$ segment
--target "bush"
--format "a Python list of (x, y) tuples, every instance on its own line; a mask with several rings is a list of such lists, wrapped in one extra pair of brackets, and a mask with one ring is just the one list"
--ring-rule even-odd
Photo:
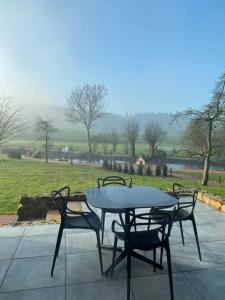
[(161, 169), (159, 164), (156, 165), (155, 174), (157, 176), (161, 176)]
[(113, 169), (112, 161), (111, 160), (108, 166), (108, 169), (111, 170)]
[(165, 165), (164, 164), (163, 169), (162, 173), (163, 171), (163, 176), (166, 177), (168, 176), (168, 169), (167, 165)]
[(103, 165), (101, 166), (105, 169), (108, 169), (109, 167), (108, 160), (106, 159), (103, 160)]
[(132, 175), (135, 173), (134, 170), (132, 163), (129, 168), (129, 174)]
[(149, 164), (146, 169), (146, 176), (151, 176), (152, 174), (152, 172)]
[(8, 156), (11, 158), (16, 159), (21, 159), (21, 151), (17, 149), (10, 149), (8, 152)]
[(118, 164), (117, 168), (117, 172), (122, 172), (122, 168), (121, 164)]
[(125, 163), (124, 168), (123, 172), (124, 170), (124, 173), (128, 173), (128, 167), (127, 163)]
[(114, 161), (113, 166), (113, 171), (117, 171), (117, 165), (116, 161)]
[(140, 164), (138, 166), (137, 174), (141, 176), (143, 175), (143, 166), (144, 165)]

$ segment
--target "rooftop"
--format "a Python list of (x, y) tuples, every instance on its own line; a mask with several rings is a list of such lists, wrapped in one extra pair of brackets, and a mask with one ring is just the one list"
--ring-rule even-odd
[[(51, 300), (77, 299), (87, 300), (102, 299), (113, 300), (117, 299), (126, 300), (126, 261), (122, 262), (115, 270), (112, 278), (101, 277), (98, 256), (96, 249), (96, 240), (94, 232), (81, 230), (67, 230), (64, 234), (59, 256), (56, 262), (54, 277), (50, 277), (50, 272), (58, 229), (58, 225), (35, 225), (31, 226), (0, 228), (0, 300), (10, 300), (14, 299)], [(188, 221), (183, 223), (186, 245), (182, 246), (179, 228), (175, 223), (172, 231), (171, 240), (171, 247), (175, 300), (203, 299), (208, 300), (224, 300), (225, 290), (225, 214), (213, 209), (202, 203), (197, 203), (195, 213), (203, 261), (199, 260), (192, 227)], [(166, 259), (164, 263), (166, 270), (154, 272), (152, 267), (132, 257), (132, 300), (144, 300), (148, 299), (161, 300), (170, 299), (168, 277), (166, 269)], [(114, 217), (111, 213), (107, 215), (105, 242), (112, 243), (111, 222)], [(103, 250), (104, 270), (111, 264), (112, 252)], [(150, 256), (151, 252), (145, 254)]]

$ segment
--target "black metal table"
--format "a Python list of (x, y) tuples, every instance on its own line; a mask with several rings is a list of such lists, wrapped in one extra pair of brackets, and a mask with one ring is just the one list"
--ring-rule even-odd
[[(105, 186), (107, 187), (95, 188), (90, 188), (85, 191), (85, 195), (87, 199), (88, 204), (94, 207), (99, 208), (121, 210), (128, 211), (125, 215), (125, 222), (129, 224), (129, 212), (131, 209), (146, 208), (151, 208), (155, 207), (164, 208), (171, 207), (177, 204), (176, 198), (169, 195), (158, 189), (150, 187), (144, 186), (134, 186), (130, 187), (124, 186)], [(111, 269), (115, 267), (121, 261), (127, 256), (126, 246), (124, 250), (116, 260), (114, 264), (109, 267), (105, 273), (106, 276), (111, 273)], [(153, 261), (135, 252), (134, 251), (133, 256), (148, 263), (153, 264)], [(155, 265), (161, 269), (162, 269), (162, 266), (158, 264)]]

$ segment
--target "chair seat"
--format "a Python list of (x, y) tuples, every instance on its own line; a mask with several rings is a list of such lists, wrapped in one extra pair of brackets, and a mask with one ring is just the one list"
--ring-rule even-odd
[[(149, 231), (138, 231), (130, 232), (130, 247), (134, 249), (146, 251), (154, 249), (161, 246), (161, 241), (158, 235), (158, 229), (153, 230)], [(125, 240), (125, 233), (123, 232), (117, 232), (116, 235), (120, 240)]]
[(64, 227), (67, 228), (75, 228), (88, 229), (92, 229), (89, 224), (90, 223), (92, 227), (97, 228), (95, 229), (99, 231), (101, 228), (101, 224), (99, 219), (95, 214), (91, 213), (90, 213), (86, 215), (88, 222), (86, 220), (84, 216), (82, 216), (66, 215), (64, 221)]

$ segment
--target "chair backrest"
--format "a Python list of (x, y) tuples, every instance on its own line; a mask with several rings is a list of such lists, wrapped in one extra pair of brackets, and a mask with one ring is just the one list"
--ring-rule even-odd
[(184, 186), (178, 183), (174, 183), (173, 186), (173, 191), (174, 195), (178, 200), (178, 209), (181, 208), (191, 208), (191, 213), (193, 213), (196, 204), (198, 193), (198, 188), (190, 186)]
[[(165, 239), (169, 238), (171, 231), (173, 223), (173, 220), (176, 212), (176, 208), (174, 207), (173, 211), (153, 212), (144, 213), (133, 215), (129, 224), (125, 224), (125, 223), (122, 217), (120, 217), (121, 227), (122, 227), (126, 237), (129, 241), (129, 235), (133, 232), (155, 231), (159, 233), (159, 237), (163, 243)], [(115, 224), (113, 230), (115, 233)]]
[(127, 186), (131, 187), (132, 185), (132, 178), (125, 178), (118, 176), (110, 176), (103, 178), (99, 178), (97, 179), (97, 183), (99, 188), (102, 187), (109, 185), (116, 185)]
[(62, 218), (65, 214), (66, 214), (68, 201), (69, 201), (70, 193), (70, 189), (67, 185), (59, 190), (53, 190), (51, 193), (52, 198), (54, 203), (56, 207), (59, 211)]

